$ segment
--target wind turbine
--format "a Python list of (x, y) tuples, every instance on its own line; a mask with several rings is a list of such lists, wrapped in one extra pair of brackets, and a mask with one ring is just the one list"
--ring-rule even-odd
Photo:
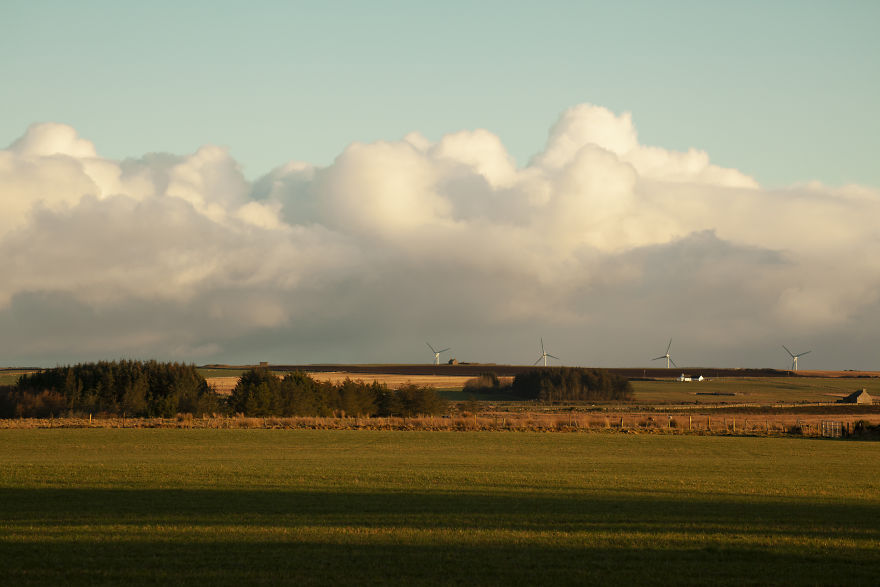
[(671, 345), (672, 339), (670, 339), (665, 355), (652, 359), (653, 360), (657, 360), (666, 359), (666, 367), (668, 370), (670, 363), (677, 368), (677, 366), (671, 358), (669, 352)]
[(543, 340), (541, 337), (541, 350), (542, 352), (540, 357), (535, 361), (534, 365), (537, 365), (543, 358), (543, 366), (546, 367), (547, 365), (547, 359), (548, 357), (560, 360), (559, 358), (546, 352), (543, 344)]
[(797, 362), (799, 357), (807, 354), (812, 351), (808, 351), (796, 354), (792, 353), (785, 345), (782, 345), (784, 349), (788, 352), (792, 359), (792, 365), (791, 370), (795, 372), (797, 371)]
[(434, 355), (434, 364), (439, 366), (440, 362), (440, 354), (447, 351), (451, 350), (450, 348), (446, 348), (438, 351), (433, 348), (430, 343), (425, 342), (430, 349)]

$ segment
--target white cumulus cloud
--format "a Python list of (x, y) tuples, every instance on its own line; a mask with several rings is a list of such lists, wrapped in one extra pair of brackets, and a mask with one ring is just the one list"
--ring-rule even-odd
[(811, 182), (769, 191), (740, 170), (718, 167), (698, 148), (680, 152), (640, 143), (632, 115), (582, 103), (566, 111), (551, 128), (546, 145), (526, 166), (518, 167), (498, 137), (486, 129), (455, 131), (434, 142), (414, 132), (398, 140), (351, 144), (326, 168), (292, 160), (250, 183), (227, 150), (208, 144), (189, 154), (148, 154), (119, 161), (106, 158), (72, 127), (57, 123), (34, 124), (0, 153), (0, 349), (11, 363), (39, 363), (138, 355), (205, 361), (419, 361), (425, 337), (448, 346), (463, 360), (531, 362), (533, 342), (543, 335), (569, 364), (639, 365), (656, 355), (665, 340), (675, 335), (679, 362), (727, 365), (785, 366), (772, 352), (782, 341), (816, 346), (814, 360), (837, 368), (874, 359), (863, 347), (880, 325), (880, 229), (880, 192), (867, 186), (830, 187)]

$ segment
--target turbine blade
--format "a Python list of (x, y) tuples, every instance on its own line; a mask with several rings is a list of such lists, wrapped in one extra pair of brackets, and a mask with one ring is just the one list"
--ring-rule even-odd
[(808, 351), (801, 353), (797, 355), (799, 357), (810, 353), (812, 351)]
[(791, 357), (792, 357), (796, 356), (784, 345), (782, 345), (783, 347), (788, 353)]
[(547, 356), (555, 359), (560, 360), (559, 357), (549, 354), (547, 354)]
[(671, 362), (674, 367), (678, 368), (677, 364), (669, 357), (669, 361)]
[(669, 351), (671, 347), (672, 339), (673, 338), (670, 338), (666, 352), (668, 354)]
[(542, 357), (545, 352), (543, 341), (542, 337), (540, 340), (541, 343)]
[(426, 345), (430, 348), (432, 352), (436, 353), (435, 349), (429, 344), (431, 343), (426, 342)]
[(665, 354), (664, 356), (662, 356), (652, 359), (653, 360), (657, 360), (664, 359), (666, 358)]
[(543, 355), (537, 359), (533, 364), (533, 365), (537, 365), (544, 357)]
[(450, 348), (446, 348), (444, 349), (436, 352), (441, 353), (446, 352), (452, 349)]

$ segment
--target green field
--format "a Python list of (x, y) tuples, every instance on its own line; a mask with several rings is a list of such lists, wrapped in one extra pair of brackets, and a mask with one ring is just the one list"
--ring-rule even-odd
[(707, 404), (730, 403), (759, 403), (765, 405), (780, 403), (831, 403), (843, 396), (863, 388), (872, 395), (880, 398), (880, 379), (870, 378), (767, 377), (763, 378), (731, 378), (711, 379), (700, 382), (681, 382), (674, 380), (632, 381), (636, 403), (646, 405), (695, 403)]
[[(755, 403), (763, 405), (814, 403), (833, 403), (842, 397), (863, 388), (872, 396), (880, 397), (880, 378), (808, 377), (767, 377), (755, 378), (737, 377), (733, 378), (710, 378), (700, 382), (682, 382), (672, 379), (660, 380), (631, 380), (634, 392), (633, 401), (630, 405), (649, 406), (692, 404), (706, 405)], [(467, 398), (481, 401), (515, 401), (516, 397), (509, 393), (497, 392), (474, 393), (464, 392), (460, 389), (441, 389), (441, 396), (457, 402)]]
[(0, 385), (15, 385), (18, 381), (22, 374), (27, 373), (31, 373), (34, 371), (26, 370), (6, 370), (0, 371)]
[(792, 439), (585, 434), (236, 430), (44, 429), (0, 431), (0, 568), (6, 584), (307, 584), (518, 584), (650, 583), (736, 584), (877, 584), (880, 570), (880, 444)]

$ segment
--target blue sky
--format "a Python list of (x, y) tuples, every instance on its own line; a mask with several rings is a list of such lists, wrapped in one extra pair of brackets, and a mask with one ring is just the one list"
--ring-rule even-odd
[(332, 2), (62, 2), (5, 0), (0, 9), (0, 366), (125, 357), (211, 362), (429, 362), (425, 340), (469, 361), (532, 363), (541, 337), (567, 365), (650, 366), (670, 339), (679, 365), (788, 367), (784, 345), (807, 354), (801, 368), (880, 368), (880, 79), (879, 2)]
[(351, 141), (391, 140), (417, 130), (433, 140), (456, 130), (485, 128), (498, 135), (521, 166), (544, 146), (548, 125), (565, 109), (583, 101), (634, 114), (642, 142), (681, 150), (693, 147), (707, 151), (718, 164), (734, 167), (773, 187), (814, 179), (833, 185), (852, 183), (880, 186), (876, 155), (880, 150), (880, 38), (876, 33), (880, 4), (873, 2), (449, 2), (435, 3), (405, 2), (56, 2), (12, 0), (0, 7), (0, 75), (6, 90), (0, 94), (0, 143), (13, 141), (32, 122), (53, 121), (70, 124), (95, 143), (102, 156), (122, 158), (152, 151), (190, 152), (206, 143), (226, 145), (252, 179), (292, 159), (327, 165)]

